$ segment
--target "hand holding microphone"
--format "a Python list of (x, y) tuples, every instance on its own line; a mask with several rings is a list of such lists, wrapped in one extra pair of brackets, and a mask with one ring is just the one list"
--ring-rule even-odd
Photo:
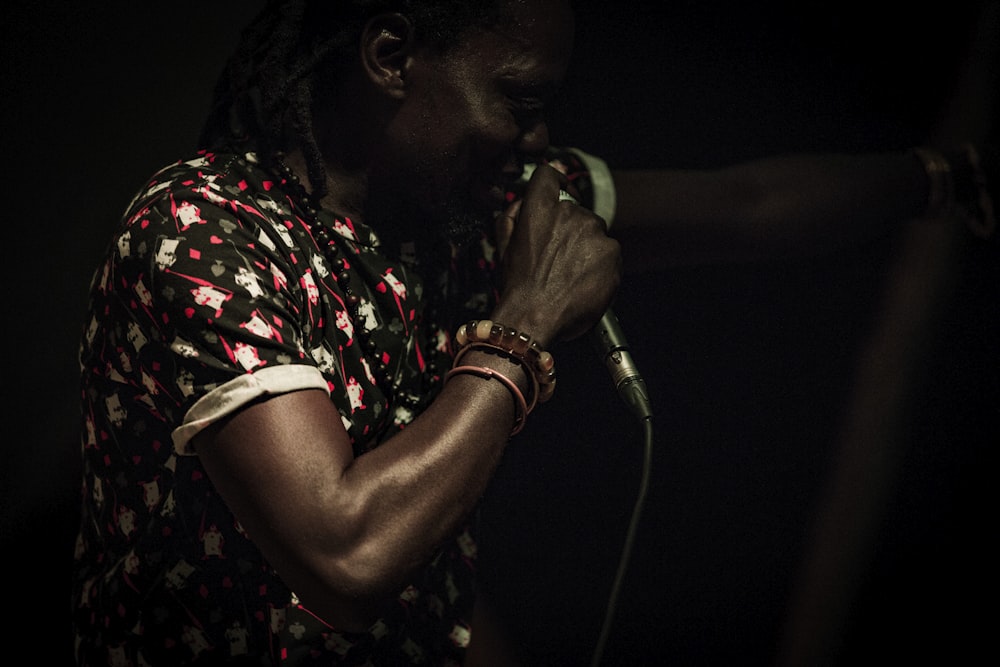
[[(626, 404), (639, 419), (648, 419), (652, 417), (652, 411), (644, 380), (640, 374), (633, 358), (620, 323), (612, 310), (607, 308), (597, 325), (588, 331), (594, 347), (608, 371), (615, 388)], [(506, 210), (497, 223), (498, 248), (503, 252), (506, 247), (506, 239), (512, 237), (515, 218), (521, 224), (522, 205), (541, 196), (537, 193), (546, 189), (545, 184), (535, 184), (534, 165), (528, 165), (521, 183), (528, 186), (523, 202), (519, 200)], [(570, 224), (588, 225), (589, 219), (600, 220), (605, 226), (605, 234), (607, 222), (581, 207), (578, 212), (572, 211), (581, 217), (578, 223), (571, 217)], [(564, 189), (559, 189), (556, 207), (567, 207), (562, 202), (577, 204), (577, 200)], [(566, 299), (588, 299), (586, 289), (582, 287), (579, 294), (566, 295)], [(536, 238), (535, 243), (560, 243), (560, 238), (547, 239)], [(580, 282), (586, 279), (594, 280), (594, 275), (582, 276)], [(530, 216), (523, 224), (532, 225)], [(542, 176), (550, 179), (553, 174)], [(545, 193), (546, 198), (551, 197), (550, 193)], [(560, 224), (561, 218), (554, 223)]]
[[(530, 333), (543, 347), (557, 341), (576, 339), (586, 333), (611, 301), (620, 282), (621, 258), (618, 242), (608, 237), (604, 221), (583, 207), (561, 200), (559, 194), (564, 177), (552, 167), (539, 166), (527, 182), (521, 200), (507, 207), (499, 221), (510, 229), (509, 239), (500, 258), (502, 287), (493, 319)], [(505, 245), (501, 236), (497, 246)]]

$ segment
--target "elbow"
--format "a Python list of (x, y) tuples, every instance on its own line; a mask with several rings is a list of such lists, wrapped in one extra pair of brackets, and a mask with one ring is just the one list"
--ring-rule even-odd
[(366, 604), (375, 604), (380, 601), (397, 595), (405, 578), (392, 563), (388, 563), (376, 553), (367, 553), (365, 549), (358, 548), (353, 554), (338, 559), (327, 575), (338, 595), (347, 599), (360, 601)]
[(335, 565), (329, 565), (319, 572), (282, 576), (303, 607), (337, 631), (362, 632), (371, 627), (382, 615), (385, 608), (399, 593), (386, 584), (386, 579), (365, 563), (341, 562)]
[(337, 630), (356, 632), (365, 631), (381, 617), (387, 606), (395, 601), (405, 586), (406, 571), (390, 557), (393, 551), (361, 542), (348, 549), (339, 549), (334, 553), (315, 554), (308, 558), (307, 564), (283, 575), (286, 582), (295, 593), (304, 607)]

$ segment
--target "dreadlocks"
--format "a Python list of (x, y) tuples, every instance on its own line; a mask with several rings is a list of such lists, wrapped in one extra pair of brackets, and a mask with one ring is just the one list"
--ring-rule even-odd
[(442, 53), (456, 43), (461, 33), (470, 28), (495, 26), (502, 20), (501, 0), (269, 0), (265, 7), (243, 32), (237, 50), (224, 69), (217, 83), (210, 113), (199, 140), (200, 147), (253, 150), (266, 166), (275, 155), (297, 145), (304, 153), (312, 193), (318, 198), (326, 193), (326, 174), (321, 151), (311, 123), (319, 80), (324, 86), (336, 83), (338, 69), (356, 57), (357, 41), (368, 18), (384, 12), (398, 12), (409, 19), (419, 40)]

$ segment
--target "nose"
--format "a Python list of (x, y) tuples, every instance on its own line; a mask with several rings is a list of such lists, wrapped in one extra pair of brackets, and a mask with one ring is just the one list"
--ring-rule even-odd
[(542, 155), (549, 146), (549, 132), (546, 121), (539, 119), (535, 119), (530, 124), (526, 125), (518, 139), (517, 146), (517, 150), (520, 154), (531, 157), (538, 157)]

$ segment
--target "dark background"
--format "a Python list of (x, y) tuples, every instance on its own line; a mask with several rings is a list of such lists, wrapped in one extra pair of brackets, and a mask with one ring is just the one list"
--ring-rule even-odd
[[(775, 659), (792, 592), (838, 451), (837, 442), (863, 346), (879, 318), (881, 295), (896, 247), (889, 242), (799, 261), (672, 270), (627, 278), (616, 306), (655, 403), (653, 481), (605, 656), (610, 664), (646, 664), (665, 657), (684, 665), (767, 664)], [(76, 470), (76, 345), (90, 272), (130, 195), (160, 165), (185, 156), (197, 133), (215, 75), (255, 2), (8, 3), (2, 27), (3, 111), (8, 234), (3, 253), (8, 285), (6, 403), (0, 534), (8, 579), (8, 631), (23, 649), (59, 658), (67, 653), (68, 570), (75, 524)], [(902, 149), (928, 139), (952, 94), (977, 3), (961, 2), (903, 13), (858, 2), (820, 3), (707, 1), (608, 3), (581, 1), (576, 68), (550, 123), (554, 143), (581, 146), (617, 167), (709, 167), (785, 151)], [(922, 657), (961, 661), (991, 647), (992, 623), (981, 607), (993, 602), (997, 580), (985, 538), (994, 526), (991, 453), (998, 441), (998, 265), (995, 245), (970, 244), (960, 250), (960, 262), (913, 384), (907, 387), (905, 428), (893, 448), (884, 497), (872, 507), (878, 534), (842, 587), (850, 603), (827, 657), (842, 664)], [(639, 433), (583, 340), (557, 351), (561, 381), (555, 400), (533, 415), (531, 432), (510, 447), (483, 508), (489, 532), (483, 546), (486, 581), (500, 596), (521, 644), (537, 664), (585, 664), (594, 646), (639, 476)]]

